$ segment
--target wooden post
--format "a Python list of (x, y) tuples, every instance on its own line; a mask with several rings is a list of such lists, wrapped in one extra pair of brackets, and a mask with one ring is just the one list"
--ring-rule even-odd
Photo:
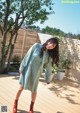
[(23, 40), (21, 53), (21, 60), (23, 58), (24, 54), (25, 43), (26, 37), (26, 31), (24, 30)]

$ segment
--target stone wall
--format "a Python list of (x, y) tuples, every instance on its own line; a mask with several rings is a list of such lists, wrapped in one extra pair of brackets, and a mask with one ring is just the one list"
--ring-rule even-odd
[(76, 39), (66, 38), (62, 38), (61, 42), (60, 43), (60, 52), (63, 56), (65, 54), (66, 55), (68, 59), (70, 59), (72, 63), (71, 64), (71, 68), (69, 72), (69, 76), (73, 76), (77, 79), (80, 80), (80, 40)]

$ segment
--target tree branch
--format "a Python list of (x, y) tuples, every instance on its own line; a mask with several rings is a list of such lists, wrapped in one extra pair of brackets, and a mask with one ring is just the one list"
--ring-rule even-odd
[(0, 30), (3, 36), (3, 32), (1, 24), (0, 25)]
[(7, 29), (8, 18), (9, 14), (10, 4), (10, 0), (6, 0), (6, 6), (7, 4), (6, 9), (5, 15), (4, 22), (3, 30), (6, 31)]

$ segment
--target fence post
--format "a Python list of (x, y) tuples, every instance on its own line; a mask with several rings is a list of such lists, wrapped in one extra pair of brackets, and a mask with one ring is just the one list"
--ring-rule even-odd
[(26, 31), (24, 29), (24, 33), (22, 38), (23, 38), (22, 46), (21, 55), (21, 60), (23, 58), (24, 54), (25, 43), (26, 37)]

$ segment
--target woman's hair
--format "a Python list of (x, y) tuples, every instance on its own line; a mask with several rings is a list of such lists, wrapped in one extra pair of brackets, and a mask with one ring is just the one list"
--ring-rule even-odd
[(51, 38), (46, 41), (43, 45), (41, 49), (40, 56), (42, 57), (43, 56), (43, 52), (46, 50), (46, 46), (48, 43), (49, 42), (55, 44), (56, 44), (55, 48), (51, 49), (48, 50), (49, 57), (51, 57), (53, 61), (53, 63), (58, 64), (59, 58), (59, 45), (57, 37), (53, 37), (55, 38)]

